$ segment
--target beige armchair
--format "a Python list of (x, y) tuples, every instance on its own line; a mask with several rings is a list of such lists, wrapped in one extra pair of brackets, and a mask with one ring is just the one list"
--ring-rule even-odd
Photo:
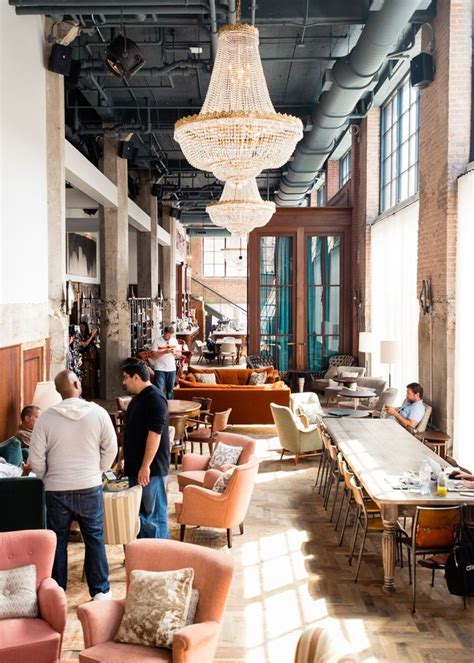
[(305, 425), (300, 417), (296, 416), (289, 408), (272, 403), (271, 408), (273, 417), (277, 430), (282, 449), (280, 461), (283, 457), (285, 450), (295, 454), (295, 463), (297, 465), (300, 455), (314, 454), (322, 449), (322, 440), (318, 424), (309, 425)]

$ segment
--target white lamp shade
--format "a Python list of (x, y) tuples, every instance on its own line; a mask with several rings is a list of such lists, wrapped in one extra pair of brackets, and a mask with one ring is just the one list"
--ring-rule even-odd
[(43, 381), (37, 383), (34, 394), (33, 399), (31, 404), (36, 406), (43, 411), (57, 404), (62, 400), (60, 395), (56, 390), (54, 381)]
[(375, 335), (371, 332), (359, 332), (359, 352), (364, 353), (370, 354), (374, 352), (375, 348), (375, 343), (376, 339)]
[(398, 362), (400, 358), (400, 343), (397, 341), (381, 341), (380, 346), (380, 362), (383, 364), (393, 364)]

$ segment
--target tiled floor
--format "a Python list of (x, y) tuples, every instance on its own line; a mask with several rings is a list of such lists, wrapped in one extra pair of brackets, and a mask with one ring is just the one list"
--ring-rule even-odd
[[(221, 549), (236, 561), (236, 573), (222, 627), (216, 661), (292, 663), (298, 636), (306, 626), (312, 624), (329, 626), (337, 639), (343, 633), (364, 662), (465, 662), (473, 660), (474, 627), (471, 598), (467, 610), (463, 609), (462, 600), (449, 594), (440, 573), (433, 590), (430, 586), (430, 571), (420, 569), (418, 607), (416, 615), (411, 615), (407, 569), (397, 569), (397, 592), (389, 597), (381, 590), (382, 568), (379, 542), (369, 542), (357, 586), (353, 581), (353, 572), (347, 563), (347, 547), (339, 548), (334, 530), (321, 506), (321, 499), (312, 491), (316, 470), (316, 459), (305, 459), (296, 467), (290, 455), (279, 463), (279, 444), (272, 427), (248, 428), (257, 438), (260, 469), (243, 536), (235, 534), (232, 551), (226, 548), (225, 533), (207, 529), (189, 530), (188, 541)], [(69, 620), (62, 658), (75, 659), (82, 645), (81, 629), (75, 617), (75, 606), (88, 599), (87, 590), (80, 580), (82, 565), (82, 544), (71, 544), (71, 583), (68, 592)], [(120, 547), (110, 547), (109, 555), (114, 596), (124, 596), (123, 554)], [(170, 502), (177, 494), (176, 480), (170, 477)], [(173, 539), (178, 537), (178, 529), (173, 519), (171, 529)]]

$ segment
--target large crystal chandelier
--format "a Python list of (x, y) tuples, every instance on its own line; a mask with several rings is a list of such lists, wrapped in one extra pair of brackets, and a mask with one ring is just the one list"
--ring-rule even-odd
[(243, 182), (228, 181), (225, 185), (221, 199), (217, 202), (208, 204), (206, 211), (215, 225), (228, 228), (232, 235), (243, 236), (248, 234), (255, 228), (263, 226), (267, 224), (275, 212), (275, 203), (262, 200), (255, 179), (251, 179)]
[(238, 5), (238, 22), (234, 25), (226, 25), (220, 29), (217, 55), (204, 104), (199, 114), (183, 118), (176, 123), (174, 136), (190, 164), (199, 169), (212, 172), (219, 180), (244, 180), (258, 176), (264, 169), (280, 167), (288, 161), (303, 133), (302, 123), (299, 118), (275, 112), (267, 88), (259, 52), (259, 34), (256, 27), (240, 23), (240, 10)]

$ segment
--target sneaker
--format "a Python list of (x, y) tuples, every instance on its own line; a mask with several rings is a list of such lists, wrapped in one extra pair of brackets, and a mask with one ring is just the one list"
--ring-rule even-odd
[(93, 600), (98, 601), (106, 600), (110, 600), (113, 598), (111, 589), (107, 592), (100, 592), (93, 596)]

